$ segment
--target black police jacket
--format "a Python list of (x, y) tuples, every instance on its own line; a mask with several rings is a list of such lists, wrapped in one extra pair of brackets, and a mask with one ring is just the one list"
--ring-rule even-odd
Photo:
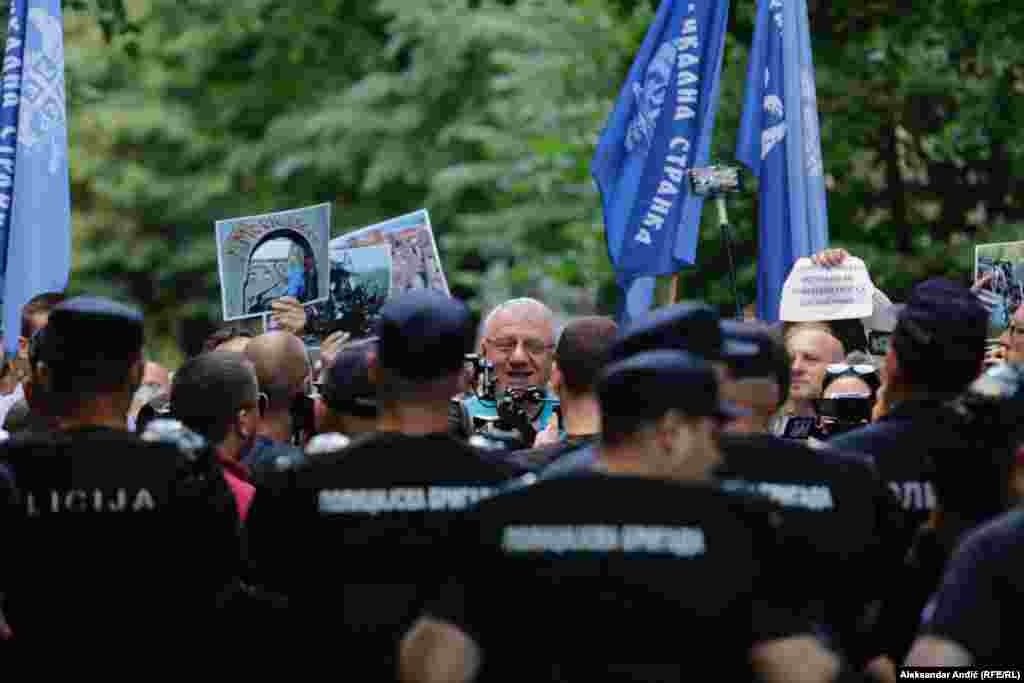
[(71, 642), (147, 650), (177, 647), (184, 627), (191, 641), (204, 637), (204, 628), (213, 628), (217, 602), (240, 572), (240, 538), (237, 510), (220, 468), (210, 453), (186, 454), (171, 444), (142, 442), (135, 434), (103, 428), (90, 428), (12, 440), (0, 446), (0, 537), (5, 555), (0, 565), (0, 593), (7, 594), (4, 609), (18, 643), (26, 645)]
[(907, 546), (920, 525), (926, 521), (937, 502), (934, 485), (934, 459), (939, 451), (950, 454), (973, 452), (974, 446), (958, 427), (961, 421), (954, 411), (941, 399), (903, 401), (893, 411), (876, 422), (830, 439), (827, 444), (838, 449), (859, 452), (871, 456), (882, 479), (899, 500), (905, 515), (907, 527)]

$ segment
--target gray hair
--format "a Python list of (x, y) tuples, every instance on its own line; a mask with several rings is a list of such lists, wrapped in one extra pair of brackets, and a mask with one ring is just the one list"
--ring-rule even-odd
[(498, 305), (490, 312), (482, 322), (478, 334), (478, 346), (485, 339), (487, 331), (495, 318), (516, 309), (529, 309), (531, 313), (537, 313), (542, 320), (549, 322), (552, 328), (553, 336), (552, 342), (555, 343), (563, 326), (559, 325), (554, 314), (548, 306), (537, 299), (524, 297), (508, 300)]

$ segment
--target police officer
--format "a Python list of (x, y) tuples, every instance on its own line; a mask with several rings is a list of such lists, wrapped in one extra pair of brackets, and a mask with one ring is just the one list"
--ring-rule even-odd
[(1024, 605), (1021, 598), (1024, 594), (1024, 510), (1016, 509), (971, 533), (964, 542), (945, 573), (945, 577), (933, 602), (927, 610), (921, 634), (914, 644), (905, 663), (910, 666), (939, 667), (957, 667), (970, 666), (993, 668), (1009, 665), (1020, 666), (1019, 623)]
[(125, 416), (143, 373), (143, 318), (136, 310), (105, 299), (79, 296), (54, 308), (33, 357), (32, 384), (45, 394), (47, 408), (60, 429), (53, 433), (12, 439), (0, 448), (0, 509), (5, 559), (0, 564), (0, 592), (8, 595), (5, 610), (18, 645), (28, 649), (74, 644), (108, 657), (115, 648), (147, 653), (179, 651), (182, 643), (181, 625), (186, 624), (189, 639), (200, 649), (209, 643), (217, 599), (237, 575), (239, 560), (238, 517), (217, 461), (196, 441), (185, 451), (167, 443), (145, 442), (126, 430)]
[[(556, 680), (560, 681), (631, 680), (669, 682), (689, 679), (697, 668), (725, 681), (751, 679), (751, 666), (767, 680), (829, 680), (837, 664), (779, 598), (786, 593), (772, 577), (773, 531), (766, 515), (753, 511), (750, 502), (730, 496), (708, 482), (720, 457), (715, 438), (718, 421), (734, 414), (732, 407), (719, 401), (715, 371), (699, 358), (683, 352), (659, 351), (640, 354), (609, 367), (598, 386), (604, 427), (596, 465), (591, 473), (553, 479), (484, 501), (473, 514), (448, 564), (456, 579), (402, 643), (403, 680), (441, 680), (438, 663), (450, 664), (449, 680)], [(706, 646), (715, 654), (713, 664), (707, 661)]]
[[(776, 437), (769, 432), (769, 417), (786, 401), (789, 378), (789, 363), (782, 346), (769, 332), (746, 323), (722, 321), (727, 338), (756, 345), (756, 355), (730, 361), (731, 373), (723, 394), (740, 405), (753, 407), (752, 416), (739, 418), (734, 424), (740, 428), (721, 437), (724, 460), (716, 472), (724, 489), (742, 495), (765, 496), (785, 510), (786, 567), (805, 597), (808, 616), (825, 629), (832, 646), (860, 664), (869, 656), (857, 626), (869, 603), (883, 595), (883, 585), (863, 578), (875, 572), (888, 577), (899, 571), (906, 548), (904, 539), (899, 533), (900, 513), (895, 500), (866, 459), (827, 447), (813, 448), (801, 440)], [(772, 397), (773, 403), (763, 402), (763, 397)]]
[[(438, 546), (453, 515), (484, 497), (510, 474), (482, 461), (475, 449), (448, 434), (448, 401), (464, 387), (463, 357), (472, 346), (474, 333), (470, 313), (462, 303), (429, 290), (417, 290), (391, 300), (381, 309), (376, 356), (372, 363), (378, 412), (377, 433), (354, 438), (349, 447), (332, 453), (322, 453), (301, 466), (271, 474), (257, 493), (248, 519), (249, 549), (254, 580), (291, 598), (293, 627), (283, 629), (282, 638), (290, 631), (298, 635), (304, 651), (331, 653), (344, 646), (347, 666), (366, 669), (365, 681), (393, 678), (398, 641), (436, 587), (444, 558)], [(308, 625), (329, 623), (322, 631)]]
[[(885, 581), (888, 592), (876, 630), (879, 649), (893, 664), (904, 661), (922, 618), (933, 611), (925, 606), (942, 579), (945, 568), (961, 542), (971, 531), (1005, 512), (1011, 505), (1011, 472), (1015, 467), (1014, 460), (1024, 441), (1024, 367), (1008, 364), (992, 369), (970, 387), (969, 391), (954, 403), (959, 420), (957, 430), (974, 445), (972, 457), (966, 458), (956, 451), (935, 452), (933, 478), (938, 506), (931, 514), (928, 523), (920, 528), (902, 570)], [(963, 572), (958, 568), (945, 595), (941, 599), (944, 609), (961, 610), (960, 602), (978, 599), (977, 586), (963, 586)], [(987, 625), (971, 623), (969, 628), (980, 627), (969, 636), (976, 656), (984, 655), (989, 665), (999, 661), (986, 656), (1006, 645), (1005, 636), (1000, 635), (985, 643)], [(989, 607), (971, 606), (967, 611), (979, 609), (971, 618), (989, 618), (998, 623), (1002, 612), (983, 614)], [(960, 560), (953, 560), (969, 573), (975, 571)], [(968, 564), (973, 565), (978, 556), (974, 556)]]
[(936, 497), (932, 480), (933, 460), (939, 453), (946, 457), (973, 457), (973, 447), (957, 427), (958, 419), (950, 411), (948, 401), (964, 391), (982, 370), (989, 316), (970, 290), (948, 280), (932, 279), (917, 285), (900, 314), (882, 370), (882, 386), (879, 400), (884, 401), (886, 414), (875, 423), (834, 437), (828, 443), (839, 449), (861, 452), (872, 456), (882, 478), (901, 502), (909, 538), (935, 507)]

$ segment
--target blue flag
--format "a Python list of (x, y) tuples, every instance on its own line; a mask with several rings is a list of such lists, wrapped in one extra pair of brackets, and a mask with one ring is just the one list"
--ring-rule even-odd
[(806, 0), (758, 0), (757, 20), (749, 64), (736, 156), (760, 177), (758, 284), (758, 317), (767, 321), (777, 321), (783, 284), (796, 260), (826, 248), (828, 241), (827, 213), (814, 72), (811, 51)]
[(602, 196), (609, 256), (625, 295), (624, 322), (642, 315), (650, 308), (654, 290), (654, 276), (672, 274), (695, 260), (703, 198), (690, 193), (686, 171), (707, 163), (718, 100), (718, 90), (729, 6), (727, 0), (663, 0), (634, 62), (600, 140), (591, 169)]
[(17, 352), (21, 308), (35, 295), (49, 291), (64, 291), (68, 281), (71, 251), (70, 210), (64, 71), (63, 24), (60, 0), (12, 0), (3, 69), (2, 101), (0, 105), (0, 273), (2, 277), (4, 348), (7, 353)]

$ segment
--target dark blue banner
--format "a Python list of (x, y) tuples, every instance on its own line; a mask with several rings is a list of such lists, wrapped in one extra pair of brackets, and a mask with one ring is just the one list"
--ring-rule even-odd
[(591, 168), (602, 195), (608, 250), (620, 285), (626, 292), (626, 318), (637, 317), (650, 308), (654, 276), (674, 273), (695, 260), (703, 198), (690, 193), (686, 172), (692, 167), (706, 165), (718, 102), (718, 88), (728, 13), (728, 0), (664, 0), (638, 53), (601, 138)]
[(749, 62), (743, 111), (736, 155), (760, 177), (758, 283), (758, 318), (768, 321), (777, 321), (783, 285), (793, 265), (800, 257), (810, 256), (828, 245), (828, 225), (813, 62), (811, 53), (806, 0), (759, 0), (756, 28)]

